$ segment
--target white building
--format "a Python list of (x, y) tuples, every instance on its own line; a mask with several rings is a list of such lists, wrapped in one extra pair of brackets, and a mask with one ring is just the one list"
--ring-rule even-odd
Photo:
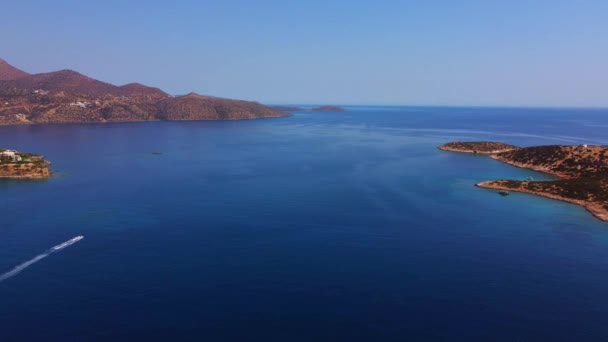
[(0, 159), (7, 159), (13, 161), (20, 161), (22, 160), (21, 155), (20, 157), (17, 153), (19, 152), (12, 150), (6, 150), (2, 152), (0, 152)]
[(82, 108), (86, 108), (90, 103), (86, 102), (82, 102), (78, 101), (78, 102), (71, 103), (70, 106), (77, 106)]

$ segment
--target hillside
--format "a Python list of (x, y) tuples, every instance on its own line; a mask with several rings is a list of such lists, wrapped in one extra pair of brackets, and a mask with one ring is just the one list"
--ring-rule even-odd
[(541, 146), (522, 148), (491, 156), (491, 158), (516, 166), (535, 170), (567, 178), (584, 177), (588, 177), (608, 174), (608, 147), (604, 146), (571, 146), (552, 145), (548, 146)]
[(53, 92), (64, 92), (75, 95), (97, 97), (101, 97), (109, 95), (118, 95), (119, 88), (111, 84), (99, 81), (81, 74), (72, 70), (62, 70), (54, 72), (31, 75), (25, 76), (11, 82), (14, 87), (25, 90), (41, 90)]
[(226, 99), (199, 95), (192, 93), (184, 96), (174, 97), (165, 99), (159, 103), (159, 118), (163, 120), (226, 120), (253, 119), (263, 117), (267, 118), (285, 116), (283, 112), (260, 104), (256, 102)]
[(176, 97), (171, 96), (160, 89), (136, 83), (119, 86), (97, 80), (71, 70), (66, 70), (32, 75), (22, 72), (4, 62), (5, 65), (0, 64), (0, 73), (7, 76), (0, 80), (0, 125), (45, 123), (113, 122), (167, 120), (231, 120), (264, 118), (288, 116), (285, 112), (254, 102), (217, 98), (192, 94)]
[(22, 78), (28, 76), (29, 74), (17, 68), (12, 66), (2, 59), (0, 59), (0, 80), (14, 80)]
[(563, 201), (583, 206), (595, 216), (604, 221), (608, 221), (608, 178), (604, 177), (593, 177), (591, 178), (581, 178), (563, 179), (552, 181), (525, 181), (507, 180), (487, 181), (476, 184), (477, 186), (491, 189), (512, 191), (532, 194)]
[(160, 89), (143, 85), (138, 83), (131, 83), (119, 87), (119, 93), (124, 96), (133, 97), (140, 97), (150, 99), (163, 99), (169, 97), (169, 95)]

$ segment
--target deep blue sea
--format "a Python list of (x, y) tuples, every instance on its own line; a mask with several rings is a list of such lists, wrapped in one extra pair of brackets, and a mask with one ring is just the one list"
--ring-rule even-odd
[[(340, 113), (300, 112), (289, 118), (222, 122), (164, 122), (0, 127), (0, 146), (44, 154), (53, 163), (54, 177), (47, 181), (0, 181), (0, 274), (22, 265), (21, 272), (0, 281), (0, 341), (592, 341), (608, 340), (608, 224), (597, 220), (579, 206), (521, 194), (502, 197), (491, 191), (474, 187), (475, 182), (499, 178), (547, 177), (537, 173), (502, 164), (485, 157), (439, 151), (436, 146), (454, 140), (495, 140), (523, 146), (545, 144), (608, 144), (608, 110), (468, 108), (359, 107)], [(49, 249), (81, 234), (85, 239), (55, 251)]]

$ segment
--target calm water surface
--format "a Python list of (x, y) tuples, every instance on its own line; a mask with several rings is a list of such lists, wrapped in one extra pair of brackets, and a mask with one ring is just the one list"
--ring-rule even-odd
[(21, 273), (0, 282), (0, 341), (258, 340), (297, 341), (374, 340), (595, 341), (608, 339), (608, 227), (577, 206), (521, 194), (504, 197), (472, 185), (479, 181), (498, 178), (544, 177), (535, 172), (514, 168), (480, 156), (455, 154), (437, 150), (435, 146), (453, 140), (497, 140), (518, 145), (555, 144), (608, 144), (608, 110), (591, 110), (376, 107), (351, 107), (346, 113), (298, 113), (291, 118), (232, 122), (178, 122), (0, 127), (0, 146), (41, 153), (54, 163), (55, 178), (38, 182), (0, 181), (0, 274), (9, 270), (80, 234), (86, 238), (28, 266)]

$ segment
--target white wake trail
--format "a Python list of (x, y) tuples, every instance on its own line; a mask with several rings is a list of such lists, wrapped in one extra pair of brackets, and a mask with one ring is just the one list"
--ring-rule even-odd
[(47, 257), (53, 253), (57, 252), (76, 243), (84, 238), (83, 236), (78, 236), (63, 243), (53, 247), (44, 253), (39, 255), (32, 259), (21, 264), (17, 266), (11, 270), (1, 275), (0, 276), (0, 283), (18, 274), (30, 266)]
[(52, 252), (50, 253), (58, 251), (72, 245), (77, 242), (83, 239), (85, 237), (81, 236), (77, 236), (77, 237), (71, 239), (59, 245), (53, 247), (48, 251)]
[(0, 276), (0, 282), (4, 282), (3, 281), (16, 275), (28, 267), (37, 262), (45, 258), (51, 254), (46, 253), (37, 256), (34, 258), (17, 266), (13, 269), (10, 271), (5, 273)]

